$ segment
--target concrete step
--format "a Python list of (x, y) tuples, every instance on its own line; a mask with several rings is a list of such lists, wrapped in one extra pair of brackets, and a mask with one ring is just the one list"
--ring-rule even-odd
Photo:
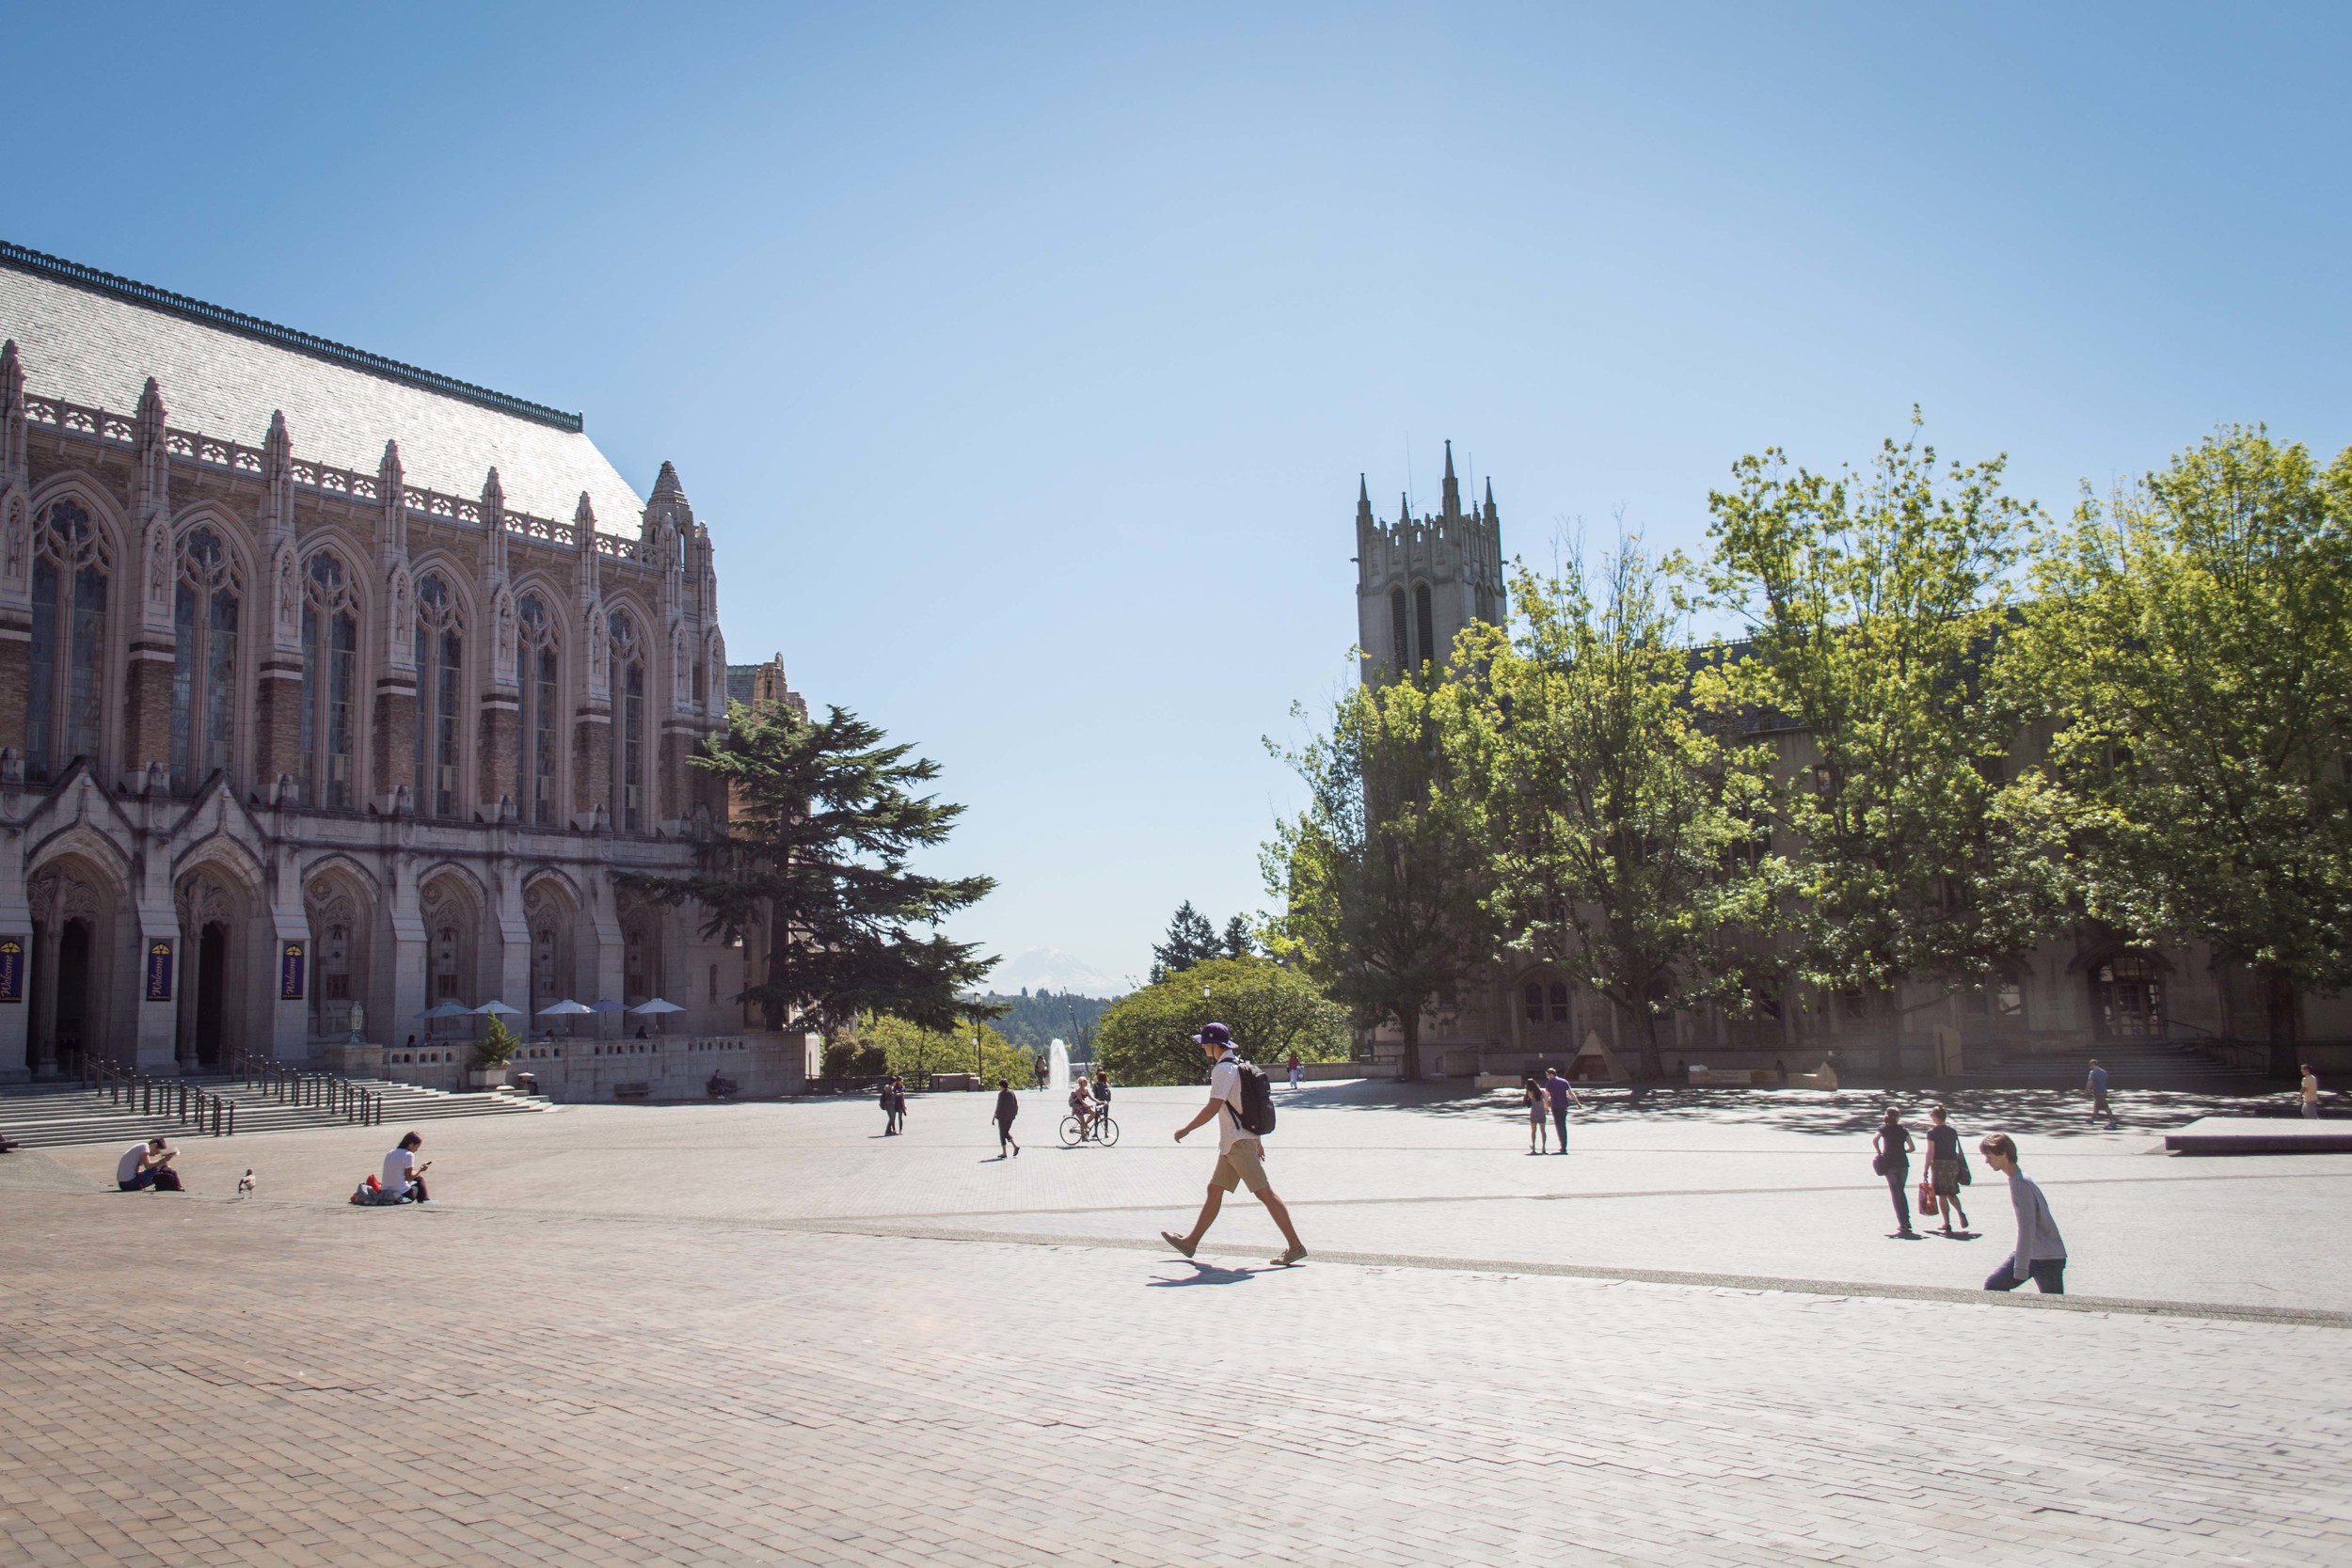
[[(96, 1090), (35, 1087), (0, 1095), (0, 1133), (28, 1148), (123, 1141), (160, 1134), (175, 1138), (210, 1137), (210, 1118), (199, 1128), (192, 1118), (183, 1124), (174, 1115), (143, 1114), (126, 1100), (118, 1103)], [(382, 1095), (381, 1120), (386, 1124), (541, 1112), (551, 1107), (544, 1098), (505, 1092), (456, 1093), (389, 1082), (354, 1080), (358, 1085)], [(234, 1132), (239, 1135), (349, 1125), (348, 1115), (324, 1106), (293, 1104), (264, 1096), (262, 1090), (235, 1079), (194, 1079), (188, 1081), (235, 1104)]]

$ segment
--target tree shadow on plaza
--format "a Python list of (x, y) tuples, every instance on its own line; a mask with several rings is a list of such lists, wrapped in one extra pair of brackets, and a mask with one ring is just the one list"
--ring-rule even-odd
[[(1654, 1087), (1642, 1094), (1625, 1087), (1577, 1085), (1585, 1106), (1571, 1111), (1571, 1125), (1607, 1123), (1747, 1125), (1823, 1137), (1867, 1135), (1879, 1127), (1889, 1105), (1899, 1109), (1906, 1125), (1923, 1127), (1931, 1105), (1945, 1104), (1953, 1124), (1969, 1139), (1995, 1131), (2060, 1138), (2109, 1132), (2106, 1118), (2092, 1118), (2088, 1099), (2080, 1090), (1927, 1085), (1853, 1087), (1836, 1090)], [(1418, 1084), (1375, 1081), (1318, 1085), (1278, 1099), (1278, 1105), (1345, 1111), (1399, 1110), (1433, 1117), (1522, 1124), (1527, 1117), (1517, 1089), (1476, 1090), (1465, 1080), (1435, 1080)], [(2122, 1131), (2171, 1131), (2201, 1116), (2285, 1115), (2288, 1103), (2278, 1091), (2240, 1093), (2133, 1089), (2124, 1084), (2109, 1099)]]

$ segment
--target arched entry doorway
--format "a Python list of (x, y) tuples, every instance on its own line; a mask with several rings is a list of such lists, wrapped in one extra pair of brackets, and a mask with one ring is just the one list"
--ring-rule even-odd
[(257, 973), (247, 955), (250, 901), (243, 891), (215, 874), (217, 867), (185, 876), (178, 886), (176, 902), (181, 932), (180, 971), (177, 982), (177, 1055), (183, 1071), (221, 1071), (232, 1067), (240, 1051), (258, 1047), (266, 1053), (270, 1044), (265, 1031), (256, 1038), (249, 1027)]
[(559, 1000), (593, 1001), (595, 996), (580, 994), (574, 931), (579, 924), (577, 905), (565, 884), (554, 875), (546, 875), (527, 884), (523, 903), (530, 941), (529, 1028), (534, 1034), (548, 1027), (540, 1010)]
[(72, 1069), (82, 1057), (131, 1060), (136, 1050), (121, 1051), (112, 1035), (114, 962), (118, 930), (119, 887), (105, 869), (75, 854), (53, 861), (34, 876), (30, 887), (33, 953), (30, 979), (29, 1063), (37, 1076)]
[(356, 1026), (378, 1040), (399, 1037), (387, 1034), (399, 1020), (369, 1017), (364, 1007), (369, 992), (374, 938), (373, 905), (370, 889), (348, 866), (333, 865), (315, 873), (305, 886), (305, 908), (310, 941), (310, 973), (309, 976), (308, 1034), (313, 1041), (341, 1042), (350, 1039)]

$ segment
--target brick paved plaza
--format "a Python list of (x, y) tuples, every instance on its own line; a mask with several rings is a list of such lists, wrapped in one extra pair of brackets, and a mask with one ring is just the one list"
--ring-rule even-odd
[[(1974, 1241), (1898, 1243), (1864, 1143), (1873, 1096), (1683, 1095), (1639, 1113), (1614, 1103), (1574, 1128), (1572, 1155), (1536, 1160), (1499, 1103), (1333, 1085), (1286, 1104), (1268, 1164), (1318, 1258), (1296, 1271), (1263, 1270), (1275, 1233), (1253, 1203), (1233, 1204), (1198, 1266), (1149, 1240), (1191, 1212), (1212, 1148), (1168, 1142), (1198, 1091), (1125, 1090), (1119, 1148), (1056, 1149), (1043, 1100), (1025, 1096), (1026, 1155), (998, 1164), (983, 1096), (916, 1098), (903, 1140), (866, 1103), (591, 1108), (424, 1128), (438, 1203), (425, 1210), (358, 1211), (341, 1201), (396, 1129), (272, 1134), (189, 1146), (189, 1196), (113, 1194), (110, 1147), (0, 1157), (0, 1560), (33, 1563), (1116, 1562), (1886, 1562), (1907, 1555), (2002, 1562), (2344, 1562), (2352, 1553), (2348, 1157), (2169, 1159), (2149, 1128), (2205, 1107), (2126, 1100), (2124, 1131), (2093, 1131), (2058, 1097), (1957, 1099), (1964, 1132), (2016, 1128), (2074, 1254), (2065, 1305), (1974, 1292), (2010, 1233), (2002, 1182), (1980, 1169)], [(262, 1196), (230, 1196), (249, 1164)]]

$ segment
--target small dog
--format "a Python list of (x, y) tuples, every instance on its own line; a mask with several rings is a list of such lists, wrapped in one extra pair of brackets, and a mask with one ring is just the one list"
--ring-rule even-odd
[(253, 1170), (248, 1168), (240, 1179), (237, 1185), (237, 1196), (242, 1198), (252, 1195), (257, 1188)]

